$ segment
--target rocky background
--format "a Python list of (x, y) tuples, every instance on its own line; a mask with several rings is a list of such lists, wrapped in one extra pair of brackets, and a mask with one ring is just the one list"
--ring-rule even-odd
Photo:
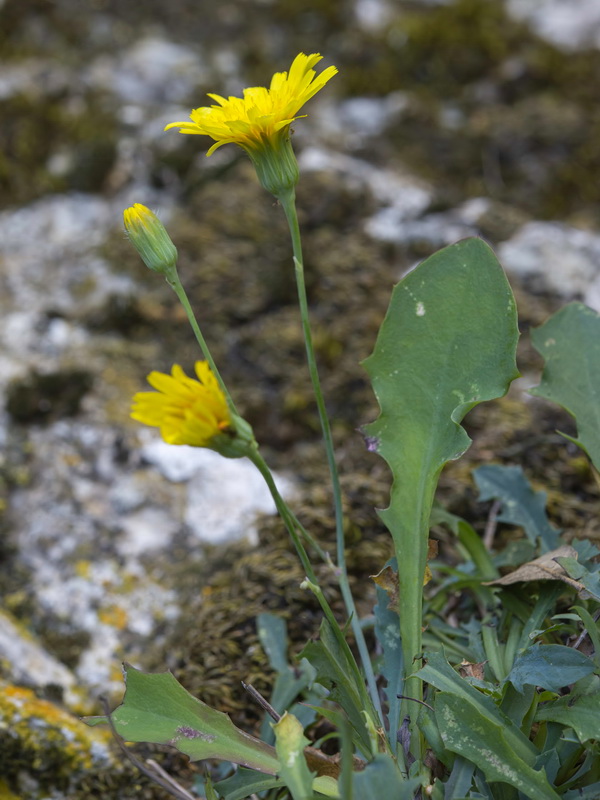
[[(525, 334), (568, 299), (579, 298), (600, 311), (600, 4), (595, 0), (184, 0), (136, 3), (126, 0), (5, 0), (0, 3), (0, 444), (0, 798), (166, 797), (111, 749), (108, 735), (84, 727), (77, 715), (99, 712), (98, 695), (120, 699), (122, 659), (148, 669), (172, 669), (189, 689), (250, 725), (257, 717), (238, 688), (241, 677), (269, 692), (269, 671), (256, 639), (254, 616), (273, 609), (290, 618), (292, 641), (302, 643), (319, 623), (298, 587), (302, 575), (252, 467), (202, 451), (169, 447), (128, 419), (130, 401), (151, 369), (167, 371), (175, 360), (189, 370), (199, 355), (184, 316), (165, 283), (145, 269), (123, 236), (122, 209), (139, 201), (159, 211), (180, 251), (180, 272), (220, 369), (302, 519), (326, 543), (332, 539), (332, 521), (318, 426), (304, 365), (288, 236), (281, 211), (260, 188), (244, 153), (230, 145), (206, 159), (208, 140), (162, 131), (166, 122), (187, 118), (190, 109), (207, 103), (206, 93), (235, 94), (288, 67), (297, 52), (320, 52), (341, 71), (307, 107), (309, 116), (293, 125), (302, 178), (298, 194), (317, 350), (344, 478), (350, 565), (366, 613), (371, 602), (364, 577), (380, 568), (390, 547), (372, 508), (385, 504), (388, 478), (383, 462), (365, 450), (358, 428), (378, 413), (359, 361), (370, 353), (394, 282), (419, 259), (464, 236), (482, 235), (495, 247), (515, 289)], [(506, 399), (477, 409), (467, 422), (475, 447), (443, 477), (440, 499), (481, 529), (488, 509), (477, 504), (469, 476), (470, 460), (522, 463), (534, 484), (547, 487), (554, 521), (576, 534), (598, 538), (599, 496), (584, 458), (553, 433), (572, 424), (558, 411), (519, 393), (518, 386)], [(524, 335), (521, 354), (522, 387), (537, 382), (540, 364)], [(144, 748), (189, 786), (195, 773), (181, 758)]]

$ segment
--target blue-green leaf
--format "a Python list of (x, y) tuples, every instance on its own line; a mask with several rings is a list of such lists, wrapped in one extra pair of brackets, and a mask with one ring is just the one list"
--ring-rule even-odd
[(535, 545), (541, 539), (543, 552), (558, 548), (560, 531), (554, 528), (549, 522), (546, 515), (546, 492), (542, 491), (535, 492), (524, 475), (521, 467), (515, 466), (485, 465), (474, 470), (473, 475), (480, 493), (479, 500), (499, 499), (502, 503), (502, 510), (497, 519), (523, 528), (530, 542)]
[(389, 595), (378, 585), (377, 590), (377, 603), (374, 610), (375, 620), (375, 631), (377, 639), (383, 649), (381, 672), (387, 683), (384, 690), (388, 703), (389, 740), (392, 751), (395, 755), (397, 748), (397, 732), (399, 728), (400, 704), (398, 697), (402, 692), (403, 674), (402, 653), (398, 614), (389, 608)]
[(283, 780), (248, 769), (240, 768), (230, 777), (218, 782), (215, 786), (221, 796), (226, 800), (244, 800), (252, 795), (274, 788), (286, 786)]
[(600, 567), (596, 567), (595, 571), (591, 571), (581, 564), (573, 557), (557, 557), (556, 560), (565, 571), (576, 583), (580, 596), (586, 599), (590, 597), (600, 601)]
[(534, 645), (516, 657), (512, 670), (507, 678), (519, 692), (523, 692), (524, 686), (529, 685), (538, 686), (544, 689), (555, 691), (580, 679), (594, 671), (594, 662), (582, 653), (574, 649), (561, 645)]
[(378, 754), (366, 766), (364, 770), (353, 773), (353, 800), (382, 800), (386, 798), (393, 798), (393, 800), (413, 800), (416, 791), (422, 783), (417, 779), (403, 779), (397, 765), (391, 757), (385, 754)]
[(583, 743), (590, 740), (600, 740), (600, 693), (588, 695), (577, 695), (572, 693), (556, 700), (542, 704), (538, 708), (535, 717), (536, 721), (550, 721), (559, 722), (565, 726), (573, 728), (579, 739)]
[(479, 712), (476, 707), (457, 695), (442, 692), (436, 695), (435, 702), (436, 718), (446, 747), (467, 759), (479, 767), (484, 773), (488, 781), (506, 783), (514, 787), (533, 800), (558, 800), (558, 795), (550, 785), (545, 775), (541, 772), (537, 771), (522, 758), (522, 753), (514, 749), (507, 740), (504, 725)]
[(275, 671), (279, 673), (285, 672), (289, 669), (287, 654), (288, 639), (287, 632), (287, 627), (284, 619), (273, 614), (267, 613), (263, 613), (258, 615), (256, 619), (257, 625), (257, 632), (259, 640), (269, 660), (270, 664)]
[(556, 313), (546, 323), (531, 332), (532, 343), (546, 361), (540, 385), (531, 390), (531, 394), (551, 400), (566, 409), (576, 419), (578, 438), (566, 437), (584, 449), (598, 470), (600, 470), (600, 314), (580, 303), (571, 303)]
[(437, 252), (407, 275), (395, 288), (372, 355), (364, 362), (382, 413), (366, 430), (372, 447), (388, 462), (394, 477), (389, 507), (379, 513), (394, 538), (402, 600), (401, 629), (405, 668), (410, 673), (421, 654), (421, 608), (430, 512), (439, 473), (446, 463), (461, 456), (471, 442), (460, 421), (477, 404), (503, 395), (517, 374), (515, 355), (518, 332), (514, 299), (504, 273), (490, 248), (481, 239), (467, 239)]

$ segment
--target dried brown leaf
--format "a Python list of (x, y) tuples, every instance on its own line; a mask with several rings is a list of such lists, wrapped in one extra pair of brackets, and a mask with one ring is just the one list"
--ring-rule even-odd
[(545, 554), (538, 558), (524, 564), (514, 571), (498, 579), (484, 583), (483, 585), (508, 585), (518, 582), (528, 582), (542, 580), (560, 580), (576, 589), (580, 593), (586, 591), (584, 585), (569, 576), (564, 569), (555, 559), (559, 557), (567, 557), (578, 560), (578, 552), (569, 545), (564, 545)]
[(474, 663), (463, 660), (459, 666), (459, 672), (462, 677), (471, 677), (475, 679), (483, 681), (484, 679), (484, 668), (487, 661)]

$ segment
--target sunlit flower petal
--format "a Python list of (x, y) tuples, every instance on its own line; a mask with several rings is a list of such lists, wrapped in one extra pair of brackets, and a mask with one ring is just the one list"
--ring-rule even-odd
[(264, 87), (252, 87), (244, 89), (242, 98), (232, 96), (225, 98), (217, 94), (209, 94), (215, 105), (192, 109), (189, 120), (169, 123), (165, 129), (178, 128), (182, 134), (196, 134), (210, 136), (215, 142), (208, 151), (208, 156), (224, 144), (234, 143), (244, 148), (251, 157), (263, 186), (276, 195), (294, 186), (298, 178), (297, 165), (289, 144), (289, 125), (299, 117), (299, 110), (339, 71), (332, 65), (318, 75), (313, 68), (323, 57), (318, 53), (307, 55), (301, 52), (294, 60), (288, 72), (274, 73), (268, 89)]
[(317, 76), (313, 68), (323, 57), (319, 54), (306, 55), (301, 52), (294, 60), (288, 72), (274, 73), (269, 89), (262, 87), (251, 87), (244, 90), (243, 98), (233, 97), (225, 98), (216, 94), (207, 95), (218, 104), (192, 110), (189, 121), (169, 123), (165, 129), (179, 127), (181, 133), (209, 135), (217, 143), (210, 148), (208, 155), (224, 143), (234, 142), (247, 149), (261, 147), (266, 140), (274, 136), (298, 117), (298, 112), (306, 102), (316, 94), (339, 71), (332, 65)]
[(173, 365), (170, 375), (154, 371), (148, 377), (148, 381), (158, 392), (141, 392), (134, 395), (131, 417), (144, 424), (160, 428), (163, 439), (170, 444), (185, 444), (200, 447), (214, 447), (218, 438), (231, 428), (231, 417), (223, 392), (206, 362), (196, 362), (195, 369), (198, 380), (188, 377), (179, 365)]

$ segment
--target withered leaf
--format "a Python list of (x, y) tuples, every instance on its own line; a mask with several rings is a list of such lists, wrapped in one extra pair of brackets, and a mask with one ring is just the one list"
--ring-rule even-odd
[(391, 566), (385, 566), (378, 574), (371, 577), (375, 584), (385, 591), (389, 598), (388, 608), (394, 611), (398, 611), (398, 599), (399, 591), (398, 576)]
[(484, 680), (484, 670), (486, 662), (487, 661), (474, 663), (464, 660), (459, 665), (459, 672), (462, 677), (470, 677), (482, 681)]
[(560, 580), (574, 588), (579, 593), (583, 595), (586, 591), (582, 583), (570, 577), (565, 570), (555, 559), (564, 557), (578, 559), (578, 552), (568, 544), (562, 546), (546, 553), (540, 557), (524, 564), (514, 571), (500, 578), (485, 583), (482, 585), (508, 585), (519, 582), (528, 582), (542, 580)]

